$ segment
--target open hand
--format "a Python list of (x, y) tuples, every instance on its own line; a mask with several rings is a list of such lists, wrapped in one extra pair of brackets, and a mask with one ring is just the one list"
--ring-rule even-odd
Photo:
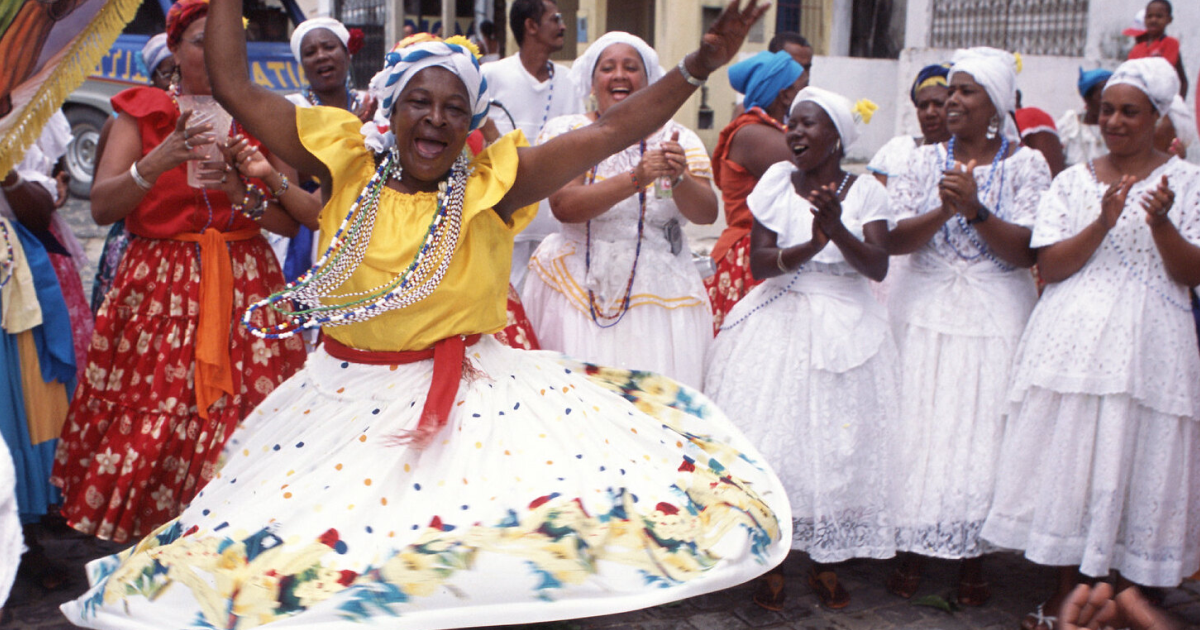
[(696, 52), (694, 65), (689, 64), (688, 68), (699, 78), (704, 78), (730, 61), (740, 48), (751, 28), (769, 8), (769, 3), (760, 4), (758, 0), (733, 0), (722, 12), (703, 37), (699, 48)]
[(1110, 230), (1115, 226), (1126, 204), (1127, 196), (1132, 186), (1136, 181), (1134, 177), (1125, 175), (1109, 186), (1102, 197), (1100, 219), (1105, 229)]
[(1093, 587), (1086, 584), (1078, 585), (1063, 603), (1059, 616), (1063, 630), (1107, 630), (1126, 627), (1136, 630), (1175, 630), (1175, 624), (1164, 614), (1152, 606), (1135, 587), (1126, 588), (1114, 597), (1111, 584), (1101, 582)]
[(188, 161), (204, 158), (206, 154), (202, 146), (216, 142), (211, 119), (199, 116), (193, 116), (194, 110), (187, 110), (182, 113), (177, 120), (174, 130), (164, 138), (162, 142), (146, 156), (159, 161), (160, 173), (170, 170)]
[(249, 139), (240, 134), (230, 138), (223, 150), (226, 160), (236, 167), (238, 173), (243, 176), (264, 179), (274, 174), (275, 170), (261, 152), (258, 147), (250, 144)]
[(1168, 221), (1167, 214), (1173, 205), (1175, 195), (1169, 185), (1168, 177), (1164, 175), (1156, 189), (1145, 194), (1140, 202), (1146, 213), (1146, 222), (1152, 226)]
[(815, 225), (829, 239), (845, 229), (841, 219), (842, 209), (836, 186), (832, 184), (828, 184), (810, 192), (807, 199), (814, 206), (811, 210), (814, 217)]
[(974, 174), (976, 166), (976, 161), (972, 160), (965, 165), (956, 162), (954, 168), (946, 171), (939, 185), (939, 194), (943, 200), (943, 204), (953, 207), (954, 211), (969, 220), (974, 219), (979, 208), (978, 189)]
[(687, 170), (687, 163), (685, 151), (678, 142), (679, 136), (679, 131), (674, 131), (669, 141), (663, 142), (661, 148), (665, 161), (666, 175), (674, 180), (682, 176)]

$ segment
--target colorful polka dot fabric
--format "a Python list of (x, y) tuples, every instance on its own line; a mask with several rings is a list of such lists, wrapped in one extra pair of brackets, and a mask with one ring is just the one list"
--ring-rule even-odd
[(345, 363), (317, 349), (303, 370), (268, 397), (229, 441), (220, 473), (182, 514), (127, 551), (89, 564), (90, 592), (62, 607), (72, 623), (95, 628), (247, 628), (261, 625), (339, 627), (366, 625), (425, 629), (543, 621), (615, 613), (715, 591), (752, 579), (783, 561), (791, 539), (790, 509), (779, 481), (735, 427), (701, 394), (658, 375), (595, 367), (546, 352), (513, 350), (488, 337), (467, 349), (468, 366), (448, 423), (425, 450), (416, 450), (397, 439), (418, 422), (432, 370), (432, 361), (396, 366)]

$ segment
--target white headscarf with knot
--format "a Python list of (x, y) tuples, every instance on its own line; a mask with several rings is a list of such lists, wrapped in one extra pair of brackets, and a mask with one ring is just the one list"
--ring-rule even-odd
[(587, 100), (592, 91), (594, 69), (603, 51), (614, 44), (626, 44), (637, 50), (643, 62), (647, 76), (647, 86), (664, 77), (665, 72), (660, 65), (657, 52), (640, 38), (626, 32), (613, 31), (605, 34), (591, 44), (588, 48), (573, 64), (570, 71), (571, 78), (575, 85), (577, 97), (586, 109)]
[(311, 31), (322, 28), (329, 30), (339, 39), (344, 47), (348, 46), (350, 35), (346, 27), (338, 20), (328, 17), (314, 17), (306, 20), (297, 26), (294, 30), (290, 40), (291, 51), (297, 62), (301, 63), (301, 45), (304, 38)]
[(796, 106), (803, 102), (813, 102), (824, 110), (832, 121), (839, 135), (844, 150), (853, 145), (860, 135), (858, 122), (869, 122), (870, 118), (877, 106), (873, 103), (864, 99), (855, 104), (845, 97), (825, 89), (812, 86), (808, 86), (796, 94), (789, 108), (789, 117)]
[(397, 98), (409, 81), (424, 68), (441, 67), (455, 74), (465, 86), (472, 111), (471, 130), (478, 128), (486, 118), (489, 107), (487, 83), (482, 74), (477, 60), (472, 52), (459, 44), (436, 41), (414, 44), (385, 55), (385, 67), (373, 77), (369, 85), (369, 92), (378, 102), (377, 118), (390, 119)]
[(962, 72), (968, 74), (986, 91), (1000, 118), (1004, 136), (1019, 143), (1020, 136), (1012, 116), (1016, 109), (1016, 75), (1018, 71), (1018, 59), (1013, 54), (999, 49), (987, 47), (976, 47), (956, 50), (951, 61), (952, 65), (948, 79), (952, 81), (956, 73)]
[(1163, 58), (1155, 57), (1146, 57), (1127, 61), (1118, 66), (1106, 84), (1105, 91), (1118, 84), (1130, 85), (1145, 93), (1159, 114), (1166, 115), (1170, 110), (1175, 96), (1179, 94), (1181, 87), (1175, 68)]

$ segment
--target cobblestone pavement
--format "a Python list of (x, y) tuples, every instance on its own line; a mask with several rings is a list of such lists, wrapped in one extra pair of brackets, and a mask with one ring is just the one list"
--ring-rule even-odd
[[(789, 596), (783, 612), (768, 612), (750, 602), (753, 583), (671, 604), (622, 614), (526, 626), (532, 630), (735, 630), (752, 628), (802, 630), (886, 630), (919, 629), (942, 630), (977, 629), (1017, 630), (1021, 616), (1035, 607), (1054, 586), (1055, 570), (1028, 562), (1013, 554), (994, 554), (985, 565), (994, 594), (987, 606), (947, 612), (935, 607), (919, 605), (890, 596), (882, 585), (893, 564), (885, 561), (855, 560), (842, 565), (838, 573), (852, 595), (852, 604), (843, 611), (824, 611), (805, 583), (808, 560), (793, 555), (784, 564)], [(82, 593), (86, 585), (83, 566), (88, 560), (117, 551), (118, 547), (58, 527), (43, 538), (48, 556), (66, 564), (72, 575), (71, 583), (62, 591), (48, 592), (33, 584), (18, 579), (0, 625), (1, 630), (58, 630), (72, 627), (57, 610), (57, 605)], [(80, 272), (89, 293), (95, 266), (107, 230), (92, 223), (87, 202), (72, 199), (64, 210), (64, 215), (86, 247), (92, 263)], [(1200, 628), (1200, 582), (1186, 582), (1181, 588), (1166, 590), (1163, 605), (1187, 628)], [(930, 561), (922, 586), (914, 600), (935, 595), (952, 602), (957, 571), (956, 562)], [(719, 230), (689, 228), (692, 243), (702, 248)]]

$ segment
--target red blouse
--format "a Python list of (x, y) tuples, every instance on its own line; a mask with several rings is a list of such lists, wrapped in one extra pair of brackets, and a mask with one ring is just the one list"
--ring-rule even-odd
[(1172, 37), (1165, 36), (1156, 41), (1145, 41), (1137, 43), (1129, 53), (1128, 59), (1134, 59), (1150, 57), (1159, 57), (1163, 58), (1173, 66), (1177, 64), (1179, 57), (1180, 49), (1180, 45), (1178, 40)]
[[(224, 233), (258, 226), (255, 222), (234, 211), (224, 192), (189, 187), (187, 183), (187, 164), (182, 164), (160, 176), (135, 209), (126, 218), (126, 227), (132, 233), (143, 237), (160, 239), (169, 238), (181, 233), (201, 233), (209, 225)], [(142, 140), (142, 156), (148, 153), (174, 131), (180, 113), (172, 98), (162, 90), (150, 87), (135, 87), (117, 94), (111, 101), (115, 111), (127, 113), (136, 119)]]
[(712, 156), (712, 168), (714, 180), (721, 192), (724, 203), (727, 226), (718, 239), (711, 253), (712, 260), (721, 260), (732, 246), (751, 231), (753, 220), (746, 199), (759, 180), (741, 165), (730, 160), (728, 156), (731, 143), (738, 131), (747, 125), (764, 124), (782, 130), (781, 125), (759, 108), (755, 107), (739, 116), (722, 130)]

